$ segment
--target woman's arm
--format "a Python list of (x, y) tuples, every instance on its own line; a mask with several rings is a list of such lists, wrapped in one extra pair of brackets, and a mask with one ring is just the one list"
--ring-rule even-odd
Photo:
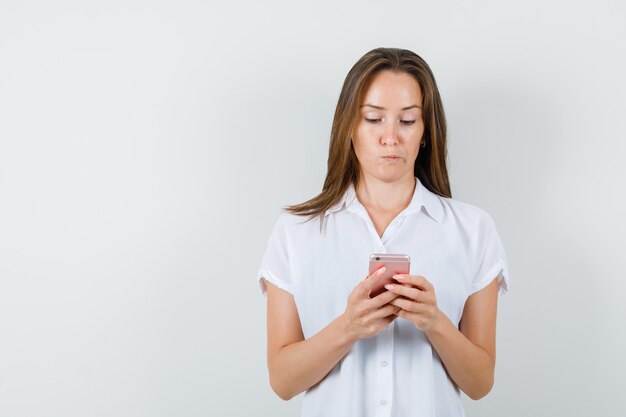
[(312, 386), (321, 380), (350, 349), (356, 340), (350, 337), (345, 330), (345, 324), (341, 316), (334, 320), (318, 333), (307, 340), (304, 339), (298, 314), (293, 296), (287, 292), (266, 281), (268, 306), (267, 311), (268, 336), (267, 355), (270, 383), (272, 388), (281, 399), (288, 400)]
[(472, 399), (477, 400), (485, 396), (492, 388), (494, 381), (495, 359), (495, 339), (498, 286), (496, 278), (488, 286), (470, 296), (466, 301), (459, 330), (437, 306), (435, 292), (432, 285), (425, 277), (400, 274), (393, 277), (403, 284), (408, 284), (412, 286), (400, 285), (386, 286), (390, 291), (405, 297), (394, 300), (390, 303), (402, 308), (397, 315), (411, 321), (426, 334), (442, 361), (450, 378)]
[(360, 338), (370, 337), (380, 332), (397, 317), (393, 314), (400, 309), (387, 303), (398, 296), (387, 292), (370, 299), (369, 294), (376, 279), (365, 279), (355, 287), (349, 297), (346, 311), (313, 336), (305, 340), (294, 299), (291, 294), (266, 281), (267, 295), (267, 314), (268, 336), (267, 355), (270, 383), (272, 388), (280, 398), (287, 400), (308, 389), (323, 379)]
[(434, 326), (426, 333), (431, 343), (436, 350), (452, 380), (473, 400), (477, 400), (488, 394), (493, 386), (496, 354), (496, 321), (498, 290), (498, 280), (494, 279), (488, 286), (470, 296), (467, 300), (459, 327), (460, 331), (454, 325), (445, 314), (440, 312)]

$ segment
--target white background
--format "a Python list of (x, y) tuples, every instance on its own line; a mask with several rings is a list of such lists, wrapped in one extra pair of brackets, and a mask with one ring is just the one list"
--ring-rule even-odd
[(454, 198), (482, 207), (493, 216), (509, 256), (512, 290), (499, 300), (496, 382), (491, 394), (476, 403), (464, 396), (468, 416), (624, 416), (623, 377), (626, 373), (624, 249), (626, 240), (624, 177), (626, 70), (626, 10), (622, 2), (520, 1), (263, 2), (145, 1), (1, 1), (0, 6), (0, 416), (294, 416), (300, 412), (301, 396), (285, 403), (270, 390), (265, 359), (265, 303), (255, 278), (273, 224), (282, 206), (302, 202), (322, 191), (332, 117), (344, 76), (360, 56), (378, 46), (410, 48), (430, 64), (440, 88), (449, 124), (449, 168)]

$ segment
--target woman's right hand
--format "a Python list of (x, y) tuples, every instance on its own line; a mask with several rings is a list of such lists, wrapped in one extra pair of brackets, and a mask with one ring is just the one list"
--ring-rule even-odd
[(373, 298), (370, 298), (370, 293), (376, 284), (377, 280), (381, 278), (384, 272), (384, 266), (368, 276), (357, 285), (352, 291), (348, 297), (348, 304), (344, 313), (343, 317), (346, 323), (348, 333), (357, 339), (369, 338), (377, 334), (399, 316), (394, 315), (400, 308), (387, 303), (399, 296), (389, 291), (385, 291)]

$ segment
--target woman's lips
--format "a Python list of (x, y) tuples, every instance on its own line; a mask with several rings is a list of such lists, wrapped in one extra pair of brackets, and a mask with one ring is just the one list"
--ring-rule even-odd
[(392, 161), (398, 160), (401, 158), (398, 156), (386, 156), (382, 158), (384, 158), (384, 159)]

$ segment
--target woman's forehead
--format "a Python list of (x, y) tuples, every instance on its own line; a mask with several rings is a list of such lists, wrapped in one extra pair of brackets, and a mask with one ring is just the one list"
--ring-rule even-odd
[(406, 109), (412, 106), (421, 104), (422, 93), (418, 82), (410, 75), (406, 73), (401, 73), (397, 74), (389, 71), (384, 71), (378, 74), (369, 82), (362, 100), (361, 107), (366, 106), (365, 109), (374, 109), (383, 110), (391, 108), (394, 109)]

